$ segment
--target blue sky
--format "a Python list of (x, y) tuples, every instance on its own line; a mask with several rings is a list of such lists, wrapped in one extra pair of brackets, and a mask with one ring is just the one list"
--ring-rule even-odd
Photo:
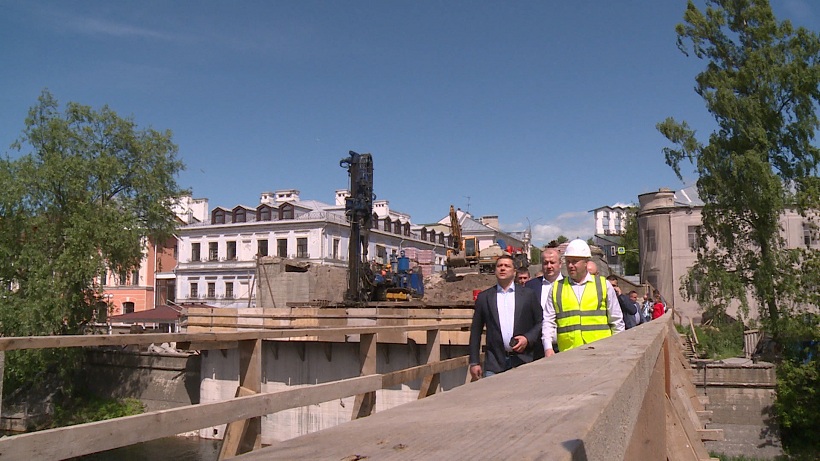
[[(705, 137), (712, 123), (694, 89), (694, 78), (705, 63), (677, 51), (674, 25), (682, 20), (685, 0), (566, 1), (222, 1), (0, 1), (0, 152), (17, 155), (6, 148), (20, 135), (27, 111), (45, 87), (62, 103), (73, 101), (99, 108), (105, 103), (122, 116), (131, 116), (142, 127), (171, 130), (187, 169), (177, 179), (197, 197), (208, 197), (212, 206), (257, 205), (260, 192), (291, 188), (300, 189), (302, 198), (333, 203), (334, 190), (347, 187), (347, 175), (338, 162), (351, 150), (374, 155), (376, 194), (394, 209), (411, 214), (414, 223), (433, 222), (445, 216), (451, 203), (478, 216), (497, 215), (506, 230), (522, 230), (531, 224), (535, 243), (544, 243), (559, 235), (588, 237), (593, 234), (591, 208), (637, 201), (637, 195), (666, 187), (678, 189), (697, 180), (689, 168), (682, 183), (664, 162), (662, 148), (669, 145), (654, 126), (669, 115), (687, 121)], [(777, 17), (820, 31), (820, 4), (806, 0), (773, 1)]]

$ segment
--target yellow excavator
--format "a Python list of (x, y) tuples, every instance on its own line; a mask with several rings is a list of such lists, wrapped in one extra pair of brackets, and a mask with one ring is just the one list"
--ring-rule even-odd
[(462, 234), (462, 230), (458, 220), (458, 216), (454, 206), (451, 205), (449, 215), (450, 219), (451, 233), (453, 240), (453, 248), (447, 250), (447, 267), (457, 275), (462, 275), (470, 273), (479, 273), (479, 253), (477, 241), (475, 237), (470, 237), (464, 238)]

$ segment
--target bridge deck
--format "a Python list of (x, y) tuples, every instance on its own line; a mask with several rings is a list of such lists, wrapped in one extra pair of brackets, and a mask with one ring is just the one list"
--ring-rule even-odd
[(590, 459), (666, 459), (666, 452), (663, 342), (669, 333), (671, 322), (656, 321), (594, 344), (580, 348), (436, 395), (328, 429), (278, 443), (235, 458), (239, 460), (302, 459), (354, 460), (359, 459)]

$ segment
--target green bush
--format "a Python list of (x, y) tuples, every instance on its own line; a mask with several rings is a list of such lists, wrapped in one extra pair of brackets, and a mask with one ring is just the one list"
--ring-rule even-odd
[(139, 414), (144, 411), (144, 406), (139, 400), (131, 398), (120, 399), (122, 400), (101, 398), (96, 396), (87, 395), (61, 402), (55, 409), (54, 426), (59, 427)]
[(781, 428), (781, 439), (784, 447), (789, 454), (800, 459), (817, 459), (812, 457), (815, 453), (820, 453), (820, 440), (817, 436), (817, 429), (820, 425), (820, 360), (815, 355), (813, 359), (804, 361), (786, 360), (779, 364), (777, 370), (777, 395), (774, 407), (775, 413)]
[(695, 326), (698, 338), (698, 351), (701, 357), (718, 360), (733, 357), (743, 356), (743, 334), (744, 328), (742, 323), (738, 322), (718, 324), (707, 326)]

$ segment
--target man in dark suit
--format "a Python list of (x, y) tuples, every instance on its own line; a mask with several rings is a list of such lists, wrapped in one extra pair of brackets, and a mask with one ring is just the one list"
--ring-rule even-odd
[[(535, 292), (541, 308), (543, 309), (547, 298), (550, 292), (550, 288), (555, 281), (562, 278), (561, 269), (561, 260), (559, 251), (555, 248), (545, 248), (541, 255), (543, 275), (526, 282), (525, 287), (529, 288)], [(557, 344), (549, 345), (543, 344), (544, 349), (550, 348), (557, 353)], [(542, 333), (542, 342), (544, 337)]]
[(542, 299), (553, 282), (561, 278), (561, 274), (560, 255), (557, 249), (553, 248), (545, 248), (541, 253), (543, 275), (530, 280), (524, 286), (535, 291), (540, 304), (543, 308), (544, 303), (544, 299)]
[[(496, 262), (495, 274), (497, 279), (497, 285), (481, 292), (477, 298), (470, 333), (470, 372), (473, 379), (477, 379), (506, 371), (512, 368), (543, 357), (544, 353), (540, 338), (543, 314), (534, 292), (514, 283), (516, 273), (513, 258), (508, 255), (502, 255)], [(479, 360), (482, 332), (486, 325), (486, 336), (485, 359), (483, 369)]]

